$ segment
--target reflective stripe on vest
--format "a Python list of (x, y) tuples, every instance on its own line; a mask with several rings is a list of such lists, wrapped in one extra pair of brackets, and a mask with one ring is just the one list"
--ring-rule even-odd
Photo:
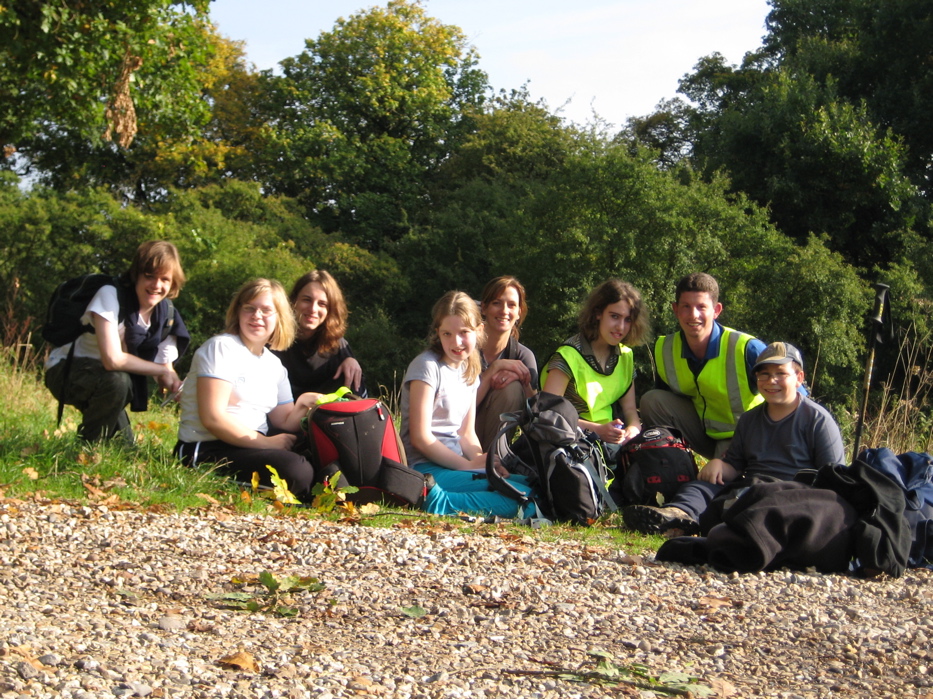
[(746, 347), (752, 336), (727, 328), (723, 328), (718, 356), (708, 360), (698, 376), (694, 375), (683, 355), (683, 340), (680, 332), (658, 338), (656, 345), (656, 356), (661, 357), (657, 367), (661, 378), (675, 393), (691, 398), (697, 412), (703, 421), (706, 434), (715, 440), (732, 438), (738, 417), (751, 408), (764, 401), (760, 395), (752, 392), (749, 386), (745, 354)]
[[(576, 348), (569, 345), (562, 345), (556, 350), (565, 360), (570, 368), (577, 393), (588, 407), (587, 412), (579, 414), (582, 419), (601, 424), (610, 422), (613, 418), (612, 406), (628, 391), (632, 384), (634, 372), (634, 360), (631, 348), (619, 345), (620, 356), (612, 375), (602, 374), (594, 370)], [(548, 372), (546, 363), (541, 373), (540, 385), (545, 386)]]

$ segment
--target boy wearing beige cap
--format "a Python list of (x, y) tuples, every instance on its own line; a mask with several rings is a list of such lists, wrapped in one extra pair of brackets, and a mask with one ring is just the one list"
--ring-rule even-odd
[(632, 506), (624, 508), (623, 517), (627, 527), (646, 533), (692, 534), (699, 532), (699, 518), (714, 498), (725, 490), (746, 485), (755, 477), (771, 480), (792, 480), (801, 469), (816, 469), (828, 464), (844, 463), (844, 449), (838, 425), (827, 410), (798, 391), (804, 381), (803, 362), (800, 352), (789, 343), (777, 342), (769, 345), (759, 355), (753, 370), (759, 391), (765, 402), (744, 413), (739, 419), (733, 439), (722, 459), (711, 459), (699, 474), (699, 479), (683, 485), (666, 507)]

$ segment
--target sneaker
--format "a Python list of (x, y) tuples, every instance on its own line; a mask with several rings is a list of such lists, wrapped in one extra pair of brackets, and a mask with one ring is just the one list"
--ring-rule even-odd
[(641, 505), (626, 506), (622, 511), (623, 521), (628, 528), (646, 534), (661, 534), (669, 537), (683, 535), (694, 535), (699, 533), (699, 523), (687, 513), (679, 508), (671, 506), (661, 507), (656, 507)]

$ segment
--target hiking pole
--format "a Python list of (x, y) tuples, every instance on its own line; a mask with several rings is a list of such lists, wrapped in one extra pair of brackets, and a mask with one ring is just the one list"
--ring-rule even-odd
[(864, 377), (862, 406), (858, 418), (855, 433), (852, 459), (853, 463), (858, 455), (865, 415), (867, 411), (869, 394), (874, 362), (876, 346), (884, 340), (882, 334), (884, 330), (885, 319), (888, 315), (888, 307), (889, 301), (888, 296), (889, 286), (882, 283), (876, 283), (872, 285), (875, 290), (874, 308), (869, 320), (868, 341), (869, 345)]

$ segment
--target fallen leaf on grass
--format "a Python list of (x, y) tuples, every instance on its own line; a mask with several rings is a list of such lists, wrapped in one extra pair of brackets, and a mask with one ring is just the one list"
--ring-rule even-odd
[(247, 652), (242, 651), (220, 658), (216, 663), (223, 667), (258, 673), (259, 667), (253, 656)]
[(203, 493), (196, 493), (195, 496), (204, 500), (213, 505), (219, 506), (220, 502), (211, 496), (207, 494)]
[(33, 467), (27, 467), (22, 470), (22, 473), (28, 477), (29, 479), (34, 481), (39, 479), (39, 473)]
[(93, 499), (102, 499), (107, 496), (106, 492), (86, 481), (84, 481), (83, 484), (84, 488), (88, 491), (89, 496)]
[(358, 507), (359, 514), (368, 515), (377, 514), (380, 510), (380, 506), (376, 503), (368, 503), (362, 505)]
[(103, 460), (102, 454), (95, 452), (80, 452), (76, 457), (76, 462), (82, 466), (97, 465)]

